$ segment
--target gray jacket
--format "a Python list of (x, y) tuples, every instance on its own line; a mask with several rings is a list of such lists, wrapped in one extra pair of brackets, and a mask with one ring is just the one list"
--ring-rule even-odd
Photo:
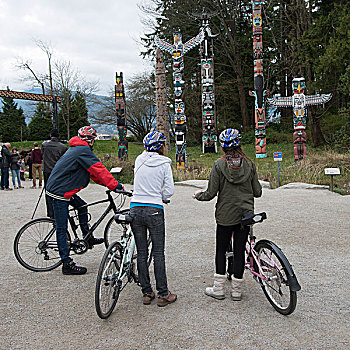
[(60, 142), (58, 138), (54, 137), (51, 137), (51, 139), (42, 143), (41, 149), (43, 158), (43, 171), (50, 174), (53, 169), (55, 165), (62, 155), (66, 152), (67, 148), (64, 144)]

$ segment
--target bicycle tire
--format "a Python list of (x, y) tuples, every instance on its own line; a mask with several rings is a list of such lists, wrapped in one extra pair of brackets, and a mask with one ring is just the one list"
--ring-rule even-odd
[[(296, 291), (291, 290), (291, 287), (289, 281), (291, 277), (289, 271), (293, 271), (288, 260), (279, 248), (273, 243), (266, 240), (257, 242), (255, 249), (258, 260), (263, 270), (265, 275), (269, 277), (269, 281), (265, 281), (258, 277), (262, 289), (266, 297), (275, 310), (284, 315), (288, 315), (294, 312), (297, 302), (297, 296)], [(256, 262), (254, 265), (256, 273), (259, 271)]]
[[(122, 285), (117, 285), (117, 276), (120, 269), (120, 265), (123, 254), (123, 250), (121, 244), (118, 242), (113, 242), (108, 248), (105, 252), (100, 265), (97, 277), (95, 291), (95, 308), (98, 315), (101, 319), (105, 319), (109, 317), (113, 311), (117, 302), (119, 298), (120, 292), (123, 288)], [(106, 267), (110, 262), (110, 259), (113, 259), (107, 271), (109, 276), (104, 276)], [(127, 278), (126, 279), (125, 286), (127, 282)], [(118, 254), (115, 254), (117, 250)]]
[[(116, 223), (116, 222), (113, 215), (108, 221), (105, 227), (104, 234), (104, 241), (106, 248), (108, 248), (110, 244), (116, 241), (120, 240), (123, 234), (123, 226), (120, 224)], [(147, 263), (149, 267), (150, 266), (152, 259), (152, 249), (149, 249), (150, 252)], [(148, 248), (150, 248), (151, 242), (151, 238), (149, 235), (147, 239)], [(135, 251), (133, 258), (133, 260), (137, 258), (137, 255)], [(126, 213), (129, 210), (125, 210)]]
[[(19, 263), (24, 267), (35, 272), (41, 272), (50, 271), (56, 268), (62, 264), (61, 259), (59, 255), (56, 237), (55, 220), (48, 218), (40, 218), (31, 221), (24, 225), (17, 233), (14, 242), (14, 254)], [(67, 232), (67, 239), (69, 245), (71, 240), (68, 230)]]

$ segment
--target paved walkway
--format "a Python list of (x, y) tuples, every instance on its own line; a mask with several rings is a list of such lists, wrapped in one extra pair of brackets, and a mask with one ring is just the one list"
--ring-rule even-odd
[[(142, 306), (140, 288), (132, 284), (124, 290), (112, 316), (106, 321), (99, 319), (94, 310), (94, 290), (97, 271), (104, 249), (100, 245), (84, 255), (76, 257), (76, 261), (89, 269), (85, 276), (62, 276), (60, 269), (47, 273), (30, 272), (19, 265), (13, 256), (13, 240), (18, 229), (30, 219), (34, 207), (40, 193), (39, 189), (29, 190), (30, 182), (24, 182), (25, 189), (8, 192), (0, 191), (1, 208), (0, 217), (1, 238), (0, 253), (0, 349), (181, 349), (349, 349), (350, 309), (349, 274), (350, 268), (350, 196), (341, 196), (325, 190), (283, 189), (272, 190), (264, 188), (262, 197), (256, 201), (256, 211), (267, 211), (268, 220), (256, 226), (255, 232), (258, 239), (265, 238), (275, 241), (283, 250), (292, 263), (302, 288), (298, 295), (298, 304), (295, 312), (287, 317), (280, 315), (271, 307), (260, 288), (246, 272), (242, 302), (232, 302), (229, 298), (219, 301), (203, 296), (204, 289), (211, 283), (214, 270), (214, 202), (197, 202), (190, 197), (196, 188), (187, 186), (178, 186), (170, 204), (166, 208), (167, 235), (166, 252), (169, 288), (178, 295), (178, 302), (165, 308), (158, 308), (155, 304)], [(80, 194), (88, 201), (104, 198), (104, 189), (97, 185), (91, 185)], [(36, 217), (44, 216), (44, 205), (41, 201)], [(104, 209), (100, 205), (99, 210), (91, 212), (95, 216)]]

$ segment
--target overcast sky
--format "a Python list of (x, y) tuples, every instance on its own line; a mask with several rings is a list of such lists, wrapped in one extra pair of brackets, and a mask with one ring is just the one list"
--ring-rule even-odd
[(151, 62), (142, 60), (139, 54), (140, 48), (137, 41), (144, 31), (140, 19), (143, 15), (136, 5), (141, 0), (0, 0), (0, 89), (5, 89), (8, 85), (12, 90), (23, 91), (31, 87), (21, 80), (25, 72), (16, 70), (15, 65), (18, 57), (32, 60), (32, 65), (35, 70), (42, 73), (47, 72), (47, 57), (36, 45), (32, 39), (37, 39), (51, 44), (54, 49), (53, 59), (63, 59), (68, 60), (89, 80), (99, 80), (99, 94), (107, 94), (115, 83), (115, 72), (123, 71), (125, 81), (135, 73), (152, 69)]

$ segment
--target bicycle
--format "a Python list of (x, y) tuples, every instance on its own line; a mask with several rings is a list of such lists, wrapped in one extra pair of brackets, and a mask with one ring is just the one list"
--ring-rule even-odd
[[(105, 319), (109, 317), (113, 311), (118, 300), (121, 292), (127, 284), (133, 281), (140, 286), (136, 269), (136, 263), (137, 255), (135, 252), (135, 239), (132, 233), (131, 224), (133, 219), (130, 215), (120, 214), (114, 216), (115, 221), (123, 226), (123, 233), (120, 241), (116, 241), (111, 244), (105, 252), (99, 267), (96, 283), (95, 292), (95, 306), (97, 314), (101, 319)], [(148, 267), (151, 263), (152, 259), (152, 248), (147, 261)], [(148, 237), (148, 248), (150, 246), (152, 238)], [(168, 204), (171, 200), (163, 200), (163, 203)]]
[[(37, 272), (50, 271), (56, 268), (62, 264), (59, 254), (55, 231), (55, 220), (50, 218), (41, 218), (30, 221), (21, 228), (16, 235), (14, 242), (14, 253), (16, 258), (21, 265), (29, 270)], [(67, 240), (69, 248), (73, 253), (72, 255), (80, 255), (85, 253), (91, 248), (88, 243), (89, 238), (105, 218), (112, 210), (114, 214), (120, 213), (128, 213), (130, 209), (121, 209), (125, 203), (126, 196), (132, 196), (131, 192), (115, 190), (117, 197), (113, 198), (110, 190), (105, 191), (108, 198), (81, 206), (80, 208), (88, 207), (103, 203), (109, 202), (109, 205), (95, 223), (91, 226), (87, 235), (83, 238), (79, 238), (77, 231), (79, 227), (77, 220), (77, 208), (69, 209), (68, 221), (70, 229), (73, 234), (73, 238), (67, 229)], [(108, 248), (109, 244), (118, 238), (123, 228), (115, 222), (114, 215), (108, 220), (104, 230), (105, 247)], [(115, 198), (119, 198), (119, 204), (115, 203)], [(92, 216), (88, 213), (89, 222)], [(75, 214), (71, 215), (72, 211)]]
[[(301, 289), (291, 265), (282, 251), (276, 244), (271, 241), (263, 239), (255, 243), (256, 238), (253, 234), (253, 225), (263, 221), (267, 218), (266, 213), (264, 212), (257, 214), (251, 214), (245, 213), (242, 218), (241, 222), (242, 226), (249, 226), (249, 233), (246, 248), (246, 255), (245, 268), (253, 274), (253, 278), (259, 283), (266, 297), (275, 310), (284, 315), (288, 315), (294, 312), (297, 302), (297, 292)], [(226, 255), (227, 261), (227, 277), (230, 281), (233, 271), (233, 240), (232, 238)]]

